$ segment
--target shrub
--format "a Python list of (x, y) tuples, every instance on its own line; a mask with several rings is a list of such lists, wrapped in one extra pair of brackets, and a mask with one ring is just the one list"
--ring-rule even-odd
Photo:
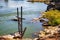
[(52, 10), (42, 13), (45, 14), (41, 17), (44, 18), (45, 18), (49, 20), (48, 24), (53, 26), (54, 25), (59, 25), (60, 23), (60, 12), (57, 10)]

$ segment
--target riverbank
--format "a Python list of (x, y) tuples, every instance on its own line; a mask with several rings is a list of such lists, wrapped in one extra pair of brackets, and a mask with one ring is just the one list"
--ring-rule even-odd
[(42, 32), (41, 30), (38, 34), (39, 37), (37, 38), (40, 40), (60, 40), (60, 26), (45, 26), (48, 28), (45, 28)]
[[(22, 38), (22, 40), (44, 40), (42, 39), (47, 40), (60, 40), (60, 26), (45, 26), (48, 27), (38, 33), (33, 33), (37, 36), (39, 37), (33, 38)], [(13, 34), (11, 34), (0, 36), (0, 40), (20, 40), (19, 35), (19, 33), (17, 32)]]
[[(0, 36), (0, 40), (21, 40), (18, 35), (20, 34), (15, 33), (15, 37), (14, 35), (9, 35), (11, 34)], [(22, 40), (32, 40), (32, 38), (22, 38)]]

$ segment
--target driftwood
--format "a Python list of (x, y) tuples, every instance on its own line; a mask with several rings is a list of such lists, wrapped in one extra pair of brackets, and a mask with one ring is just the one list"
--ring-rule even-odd
[[(18, 21), (18, 19), (12, 19), (10, 20), (14, 21)], [(24, 19), (25, 21), (25, 18), (22, 18), (23, 21)], [(21, 20), (21, 18), (18, 18), (20, 19)]]

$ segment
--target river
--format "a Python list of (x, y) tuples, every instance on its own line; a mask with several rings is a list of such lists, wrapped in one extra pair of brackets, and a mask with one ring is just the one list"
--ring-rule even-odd
[(23, 28), (27, 27), (27, 29), (25, 33), (24, 37), (32, 37), (32, 34), (35, 32), (40, 32), (38, 31), (43, 30), (42, 23), (41, 24), (38, 20), (38, 22), (33, 22), (32, 24), (31, 20), (34, 18), (36, 18), (42, 15), (40, 13), (45, 11), (47, 7), (47, 5), (43, 3), (38, 2), (30, 3), (32, 2), (27, 2), (27, 0), (17, 0), (19, 1), (15, 0), (10, 0), (7, 2), (3, 1), (5, 0), (0, 0), (0, 35), (3, 35), (13, 33), (18, 31), (18, 25), (17, 21), (11, 21), (11, 19), (17, 18), (15, 16), (17, 15), (16, 10), (18, 6), (19, 10), (19, 14), (20, 12), (20, 8), (22, 5), (23, 9), (23, 18), (27, 19), (25, 20), (23, 20)]

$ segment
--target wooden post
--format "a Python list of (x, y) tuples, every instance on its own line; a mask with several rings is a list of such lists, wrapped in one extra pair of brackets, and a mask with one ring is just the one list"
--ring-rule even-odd
[(21, 30), (21, 40), (22, 38), (23, 37), (25, 32), (27, 28), (25, 27), (23, 31), (23, 26), (22, 22), (23, 24), (22, 17), (23, 19), (22, 14), (22, 5), (21, 7), (21, 28), (20, 26)]
[(18, 7), (17, 9), (17, 13), (18, 25), (18, 31), (20, 35), (20, 23), (19, 16)]
[(18, 25), (18, 31), (20, 35), (19, 36), (21, 40), (22, 38), (21, 27), (21, 19), (19, 17), (18, 7), (17, 9), (17, 13)]
[(22, 5), (21, 8), (21, 19), (19, 16), (18, 7), (17, 9), (17, 13), (18, 25), (18, 31), (20, 35), (19, 36), (21, 40), (22, 38), (23, 37), (26, 30), (26, 27), (23, 32), (23, 30), (22, 21), (23, 23), (22, 18)]
[(21, 37), (22, 39), (22, 34), (23, 30), (22, 25), (22, 5), (21, 8)]

